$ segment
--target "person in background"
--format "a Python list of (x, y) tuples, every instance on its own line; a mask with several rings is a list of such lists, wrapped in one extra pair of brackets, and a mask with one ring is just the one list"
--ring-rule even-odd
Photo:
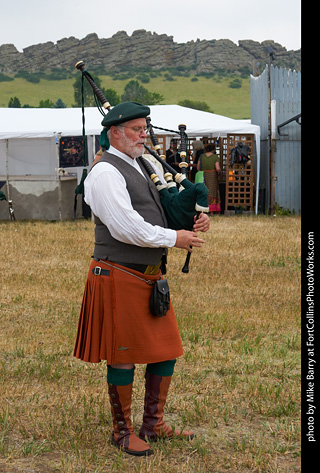
[(171, 139), (170, 146), (170, 147), (166, 152), (166, 162), (174, 169), (178, 172), (181, 172), (179, 165), (180, 164), (182, 160), (181, 159), (180, 154), (178, 151), (178, 140), (176, 139)]
[(203, 153), (204, 147), (202, 141), (198, 140), (194, 140), (192, 144), (193, 150), (193, 161), (191, 169), (190, 178), (191, 182), (195, 182), (195, 176), (197, 172), (197, 166), (200, 155)]
[(199, 160), (197, 164), (197, 171), (204, 171), (204, 182), (207, 187), (209, 191), (208, 199), (209, 203), (209, 214), (211, 215), (221, 212), (221, 204), (219, 188), (219, 179), (221, 175), (220, 160), (219, 156), (215, 152), (215, 145), (212, 143), (208, 143), (205, 147), (205, 152), (200, 155)]
[[(192, 231), (169, 229), (156, 187), (144, 169), (139, 159), (143, 152), (146, 136), (146, 118), (150, 113), (150, 108), (134, 102), (125, 102), (114, 107), (103, 119), (102, 124), (107, 131), (110, 147), (93, 165), (85, 181), (85, 198), (93, 213), (95, 224), (95, 243), (93, 257), (88, 274), (80, 314), (74, 356), (87, 362), (96, 363), (107, 360), (107, 380), (113, 427), (112, 442), (127, 453), (136, 456), (149, 455), (153, 452), (148, 442), (163, 438), (171, 439), (174, 435), (191, 440), (194, 435), (191, 431), (174, 429), (164, 421), (164, 409), (177, 357), (183, 356), (183, 348), (172, 303), (164, 317), (152, 315), (149, 304), (153, 283), (163, 278), (160, 270), (162, 258), (167, 256), (168, 248), (174, 247), (189, 250), (203, 245), (204, 240), (198, 237), (198, 231), (208, 231), (210, 218), (205, 214), (201, 214)], [(146, 365), (144, 409), (141, 427), (138, 436), (134, 431), (131, 419), (132, 390), (136, 363)]]
[(98, 151), (95, 156), (93, 163), (93, 164), (97, 164), (96, 163), (100, 158), (103, 154), (104, 151), (100, 145), (100, 147)]

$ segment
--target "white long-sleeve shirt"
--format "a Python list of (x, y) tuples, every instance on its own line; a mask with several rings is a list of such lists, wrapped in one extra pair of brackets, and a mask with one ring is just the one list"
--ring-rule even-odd
[[(85, 197), (85, 202), (90, 206), (92, 211), (110, 231), (112, 237), (122, 242), (144, 247), (173, 247), (176, 242), (176, 231), (174, 230), (152, 225), (144, 220), (142, 216), (136, 211), (132, 207), (130, 196), (126, 188), (126, 182), (123, 176), (115, 167), (104, 161), (93, 167), (84, 181)], [(136, 159), (131, 158), (125, 154), (110, 146), (108, 152), (117, 156), (128, 163), (145, 177)]]

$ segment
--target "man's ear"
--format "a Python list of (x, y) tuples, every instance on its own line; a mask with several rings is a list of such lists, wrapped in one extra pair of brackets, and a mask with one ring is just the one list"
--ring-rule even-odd
[(119, 139), (120, 135), (121, 137), (121, 132), (117, 126), (111, 126), (110, 128), (110, 132), (112, 136), (116, 139)]

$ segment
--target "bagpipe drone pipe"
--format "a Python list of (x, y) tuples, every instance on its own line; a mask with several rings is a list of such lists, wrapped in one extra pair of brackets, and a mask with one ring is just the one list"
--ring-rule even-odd
[[(140, 158), (147, 171), (160, 193), (161, 202), (166, 214), (169, 228), (177, 230), (183, 229), (192, 231), (195, 220), (199, 217), (200, 213), (209, 211), (208, 202), (208, 188), (202, 183), (193, 183), (189, 181), (187, 177), (186, 146), (185, 134), (186, 126), (183, 124), (179, 125), (180, 143), (180, 156), (182, 161), (179, 165), (181, 172), (180, 174), (168, 164), (160, 154), (160, 147), (152, 126), (150, 117), (147, 117), (146, 121), (152, 143), (156, 152), (144, 145), (149, 154), (159, 161), (166, 171), (164, 175), (167, 185), (163, 185), (158, 176), (144, 157)], [(189, 273), (189, 267), (191, 252), (188, 252), (182, 272)]]
[[(144, 146), (149, 155), (153, 156), (162, 166), (165, 171), (162, 181), (151, 163), (145, 156), (138, 158), (154, 183), (160, 194), (161, 203), (167, 218), (168, 227), (175, 230), (179, 230), (183, 229), (192, 231), (195, 220), (203, 212), (209, 212), (208, 199), (208, 188), (202, 183), (193, 183), (189, 181), (187, 177), (186, 146), (186, 125), (179, 125), (179, 132), (174, 132), (180, 134), (180, 154), (182, 161), (179, 165), (181, 170), (181, 174), (172, 168), (165, 160), (165, 156), (160, 154), (160, 147), (152, 126), (150, 117), (146, 118), (148, 132), (155, 151), (145, 145)], [(103, 115), (105, 115), (104, 109), (110, 110), (111, 106), (100, 89), (98, 88), (90, 74), (86, 70), (83, 61), (79, 61), (76, 65), (76, 69), (80, 70), (91, 86), (95, 95), (101, 104), (98, 108)], [(186, 260), (181, 272), (189, 273), (189, 263), (191, 252), (188, 252)], [(103, 131), (101, 136), (106, 135)]]

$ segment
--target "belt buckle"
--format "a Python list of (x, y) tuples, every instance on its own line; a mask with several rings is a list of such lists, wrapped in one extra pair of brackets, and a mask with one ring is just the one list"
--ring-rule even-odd
[(96, 266), (93, 270), (93, 274), (97, 276), (101, 275), (101, 272), (102, 268), (97, 266), (97, 268)]

